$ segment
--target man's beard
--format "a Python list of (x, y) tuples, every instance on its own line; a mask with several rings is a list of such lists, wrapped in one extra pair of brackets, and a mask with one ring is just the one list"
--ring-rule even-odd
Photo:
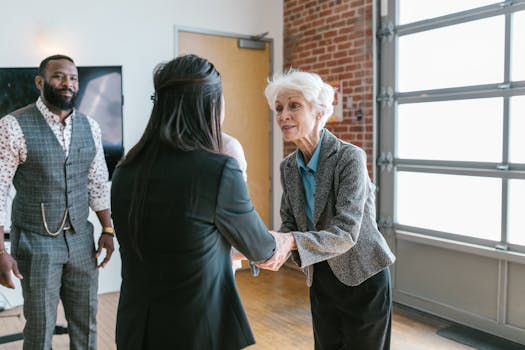
[[(44, 80), (44, 85), (43, 92), (45, 100), (50, 104), (55, 107), (63, 111), (71, 110), (75, 105), (76, 99), (78, 94), (69, 88), (57, 89), (54, 88)], [(59, 93), (63, 91), (69, 91), (72, 93), (72, 97), (62, 95)]]

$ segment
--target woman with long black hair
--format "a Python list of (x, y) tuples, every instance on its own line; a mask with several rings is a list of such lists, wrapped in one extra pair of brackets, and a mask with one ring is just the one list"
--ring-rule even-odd
[(117, 318), (116, 340), (118, 349), (239, 349), (255, 343), (236, 288), (231, 265), (230, 252), (232, 245), (253, 262), (263, 262), (274, 254), (276, 243), (252, 205), (241, 171), (235, 159), (221, 154), (221, 138), (222, 88), (220, 75), (211, 63), (195, 55), (186, 55), (172, 60), (157, 67), (154, 73), (154, 104), (150, 119), (142, 138), (130, 151), (114, 173), (112, 187), (112, 210), (122, 261), (122, 283)]

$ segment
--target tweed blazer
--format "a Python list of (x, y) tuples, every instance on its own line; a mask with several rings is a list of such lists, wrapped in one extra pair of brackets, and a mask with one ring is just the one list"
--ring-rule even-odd
[(305, 272), (308, 286), (312, 285), (315, 263), (327, 261), (335, 276), (345, 285), (356, 286), (393, 263), (395, 258), (388, 245), (377, 227), (375, 216), (375, 187), (369, 178), (366, 163), (366, 154), (361, 148), (341, 140), (325, 129), (320, 151), (316, 180), (314, 199), (314, 219), (315, 231), (308, 231), (304, 206), (305, 200), (302, 182), (296, 159), (297, 150), (283, 160), (280, 167), (283, 192), (280, 211), (282, 222), (280, 232), (291, 232), (297, 244), (297, 251), (293, 251), (292, 258)]

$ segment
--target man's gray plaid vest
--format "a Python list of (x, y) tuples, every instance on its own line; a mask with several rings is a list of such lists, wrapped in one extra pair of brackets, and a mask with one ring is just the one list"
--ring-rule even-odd
[(12, 224), (22, 229), (41, 234), (47, 235), (43, 218), (45, 217), (48, 231), (53, 232), (60, 230), (67, 207), (69, 216), (66, 226), (70, 225), (77, 232), (84, 230), (89, 213), (88, 190), (88, 173), (96, 152), (90, 125), (86, 117), (76, 111), (73, 120), (70, 151), (67, 159), (63, 149), (47, 122), (34, 103), (12, 113), (17, 120), (23, 132), (28, 151), (25, 163), (19, 165), (14, 177), (13, 182), (16, 192), (12, 209)]

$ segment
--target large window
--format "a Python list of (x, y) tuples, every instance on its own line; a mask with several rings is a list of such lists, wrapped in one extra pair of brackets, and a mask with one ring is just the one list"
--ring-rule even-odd
[(500, 237), (501, 217), (501, 180), (493, 178), (410, 172), (401, 172), (397, 173), (397, 221), (402, 224), (420, 228), (498, 241)]
[(500, 2), (499, 0), (471, 0), (467, 1), (449, 0), (430, 1), (414, 0), (399, 0), (399, 24), (404, 24), (414, 22), (458, 12), (480, 7)]
[(473, 85), (502, 82), (504, 77), (504, 63), (505, 21), (504, 16), (497, 16), (491, 18), (449, 26), (408, 35), (399, 38), (398, 48), (399, 52), (398, 71), (398, 91), (402, 92)]
[(525, 163), (525, 96), (517, 96), (510, 99), (510, 161), (513, 163)]
[(406, 104), (399, 105), (397, 134), (398, 146), (397, 157), (404, 159), (422, 159), (468, 161), (489, 162), (501, 162), (503, 111), (503, 100), (496, 98), (460, 100)]
[(513, 80), (525, 80), (525, 29), (525, 11), (514, 13), (512, 25), (512, 68), (512, 72), (511, 76)]
[(509, 233), (508, 238), (510, 243), (525, 245), (525, 237), (523, 225), (523, 219), (525, 212), (525, 180), (510, 180), (509, 187)]
[[(385, 31), (381, 40), (389, 50), (381, 53), (382, 59), (394, 61), (395, 65), (388, 70), (388, 62), (382, 64), (389, 72), (381, 77), (379, 92), (381, 104), (380, 122), (387, 130), (381, 131), (380, 141), (382, 153), (391, 152), (380, 160), (393, 159), (393, 168), (381, 167), (382, 171), (391, 171), (391, 179), (382, 182), (394, 185), (390, 195), (392, 222), (397, 229), (432, 237), (445, 238), (456, 241), (525, 252), (525, 227), (520, 220), (525, 214), (525, 75), (525, 1), (472, 0), (468, 1), (445, 0), (439, 1), (399, 0), (393, 3), (396, 10), (391, 32)], [(389, 97), (384, 91), (393, 91)]]

